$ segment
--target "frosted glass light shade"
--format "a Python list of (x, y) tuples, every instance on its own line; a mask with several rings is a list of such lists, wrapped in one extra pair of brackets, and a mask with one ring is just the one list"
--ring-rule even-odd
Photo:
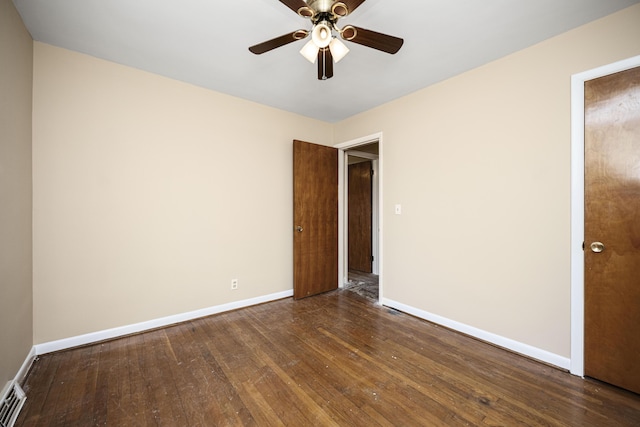
[(301, 55), (305, 57), (306, 59), (312, 63), (315, 63), (316, 60), (318, 55), (319, 49), (316, 45), (313, 40), (309, 40), (303, 47), (300, 51)]
[(320, 22), (313, 27), (312, 34), (312, 39), (316, 46), (320, 48), (324, 48), (328, 46), (332, 39), (332, 35), (331, 28), (324, 22)]
[(341, 42), (338, 38), (333, 38), (329, 45), (330, 50), (335, 63), (337, 63), (350, 51), (345, 44)]

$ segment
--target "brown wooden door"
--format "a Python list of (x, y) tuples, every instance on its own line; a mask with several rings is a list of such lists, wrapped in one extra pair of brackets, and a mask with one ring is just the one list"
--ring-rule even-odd
[(294, 201), (294, 298), (298, 299), (336, 289), (338, 285), (338, 152), (335, 148), (299, 141), (293, 141)]
[(371, 161), (366, 161), (349, 165), (348, 170), (348, 258), (349, 270), (356, 270), (368, 273), (372, 273), (372, 165)]
[(640, 67), (585, 82), (585, 374), (640, 394)]

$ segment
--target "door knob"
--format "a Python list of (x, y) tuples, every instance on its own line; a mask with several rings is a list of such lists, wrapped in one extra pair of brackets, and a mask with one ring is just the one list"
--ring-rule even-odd
[(301, 232), (303, 231), (303, 227), (301, 226), (296, 226), (296, 230), (297, 232)]
[(603, 243), (599, 242), (592, 242), (590, 246), (592, 252), (596, 253), (600, 253), (604, 251), (605, 247)]

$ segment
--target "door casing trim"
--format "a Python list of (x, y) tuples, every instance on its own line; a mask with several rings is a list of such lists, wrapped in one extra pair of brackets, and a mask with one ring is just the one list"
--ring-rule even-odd
[(383, 290), (383, 190), (383, 135), (381, 131), (370, 135), (336, 144), (333, 147), (338, 149), (338, 168), (339, 172), (338, 183), (338, 190), (339, 194), (338, 201), (338, 279), (339, 287), (343, 287), (345, 277), (348, 271), (346, 264), (346, 253), (345, 212), (346, 190), (345, 185), (347, 169), (345, 163), (345, 151), (358, 146), (376, 142), (379, 144), (377, 166), (377, 193), (378, 195), (376, 208), (378, 212), (377, 221), (377, 234), (374, 229), (374, 236), (377, 236), (378, 241), (378, 262), (377, 266), (379, 278), (379, 298), (378, 303), (382, 302)]
[(585, 165), (584, 150), (585, 146), (584, 137), (584, 82), (640, 66), (640, 55), (577, 74), (571, 76), (571, 310), (571, 339), (570, 372), (575, 375), (584, 376), (584, 253), (582, 247), (584, 240), (584, 181)]

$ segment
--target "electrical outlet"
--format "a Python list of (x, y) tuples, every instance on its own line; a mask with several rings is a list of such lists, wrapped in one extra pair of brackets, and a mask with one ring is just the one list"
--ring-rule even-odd
[(231, 284), (231, 289), (234, 290), (238, 289), (238, 279), (232, 279)]

